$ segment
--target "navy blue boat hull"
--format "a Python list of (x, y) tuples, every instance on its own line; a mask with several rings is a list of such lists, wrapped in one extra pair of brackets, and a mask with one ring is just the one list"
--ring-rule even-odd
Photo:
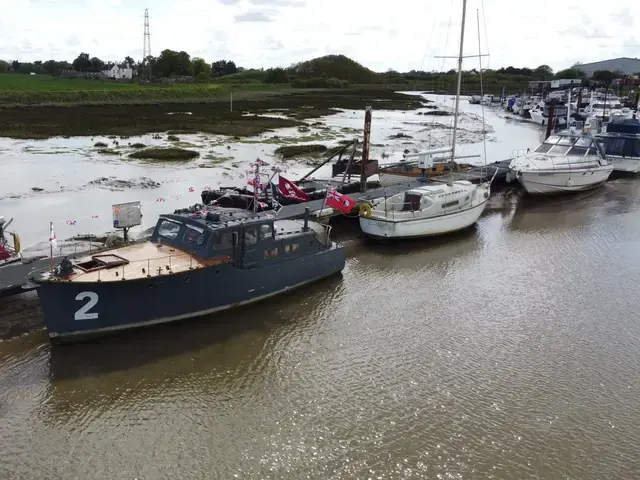
[(111, 332), (169, 322), (195, 317), (255, 302), (330, 276), (341, 271), (345, 265), (344, 247), (337, 246), (325, 251), (301, 258), (255, 269), (239, 269), (230, 264), (218, 265), (174, 274), (142, 279), (95, 283), (69, 282), (43, 282), (37, 290), (44, 314), (46, 327), (52, 342), (70, 342), (97, 336)]

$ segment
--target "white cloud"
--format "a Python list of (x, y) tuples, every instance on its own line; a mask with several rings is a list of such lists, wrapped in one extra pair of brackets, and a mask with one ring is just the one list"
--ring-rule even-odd
[[(245, 67), (287, 66), (295, 62), (330, 53), (344, 53), (376, 71), (455, 68), (455, 60), (433, 59), (434, 55), (455, 56), (457, 52), (462, 1), (458, 0), (448, 3), (437, 0), (397, 0), (393, 2), (375, 2), (360, 0), (156, 0), (149, 6), (152, 54), (157, 54), (164, 48), (183, 50), (211, 61), (223, 58), (232, 60)], [(637, 0), (619, 0), (604, 14), (580, 0), (553, 1), (541, 0), (536, 4), (536, 15), (522, 3), (509, 0), (486, 0), (486, 32), (481, 35), (483, 53), (490, 52), (490, 58), (484, 60), (484, 67), (549, 65), (556, 70), (567, 67), (578, 61), (585, 63), (620, 56), (640, 57), (640, 24), (632, 16)], [(30, 61), (51, 58), (73, 60), (82, 50), (106, 60), (117, 60), (129, 55), (138, 60), (142, 54), (143, 15), (146, 4), (137, 0), (0, 0), (1, 9), (0, 26), (4, 39), (0, 44), (0, 59)], [(482, 8), (482, 0), (468, 0), (465, 55), (478, 54), (476, 10)], [(478, 65), (478, 59), (467, 59), (464, 66), (472, 68)]]

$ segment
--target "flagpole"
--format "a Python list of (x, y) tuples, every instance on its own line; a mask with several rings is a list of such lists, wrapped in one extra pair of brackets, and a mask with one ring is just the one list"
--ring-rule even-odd
[[(50, 273), (53, 273), (53, 240), (51, 237), (49, 242), (50, 244)], [(50, 238), (53, 226), (53, 222), (50, 222)]]

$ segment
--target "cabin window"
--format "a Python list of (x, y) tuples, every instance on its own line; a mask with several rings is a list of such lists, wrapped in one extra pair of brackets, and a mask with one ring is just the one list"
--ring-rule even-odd
[(557, 155), (564, 155), (571, 148), (570, 146), (562, 145), (556, 145), (554, 146), (553, 146), (549, 152), (549, 153)]
[(583, 156), (588, 153), (588, 148), (586, 147), (573, 146), (567, 153), (567, 155), (578, 156)]
[(549, 151), (553, 145), (546, 143), (542, 143), (536, 148), (534, 152), (537, 153), (545, 153)]
[(611, 138), (605, 138), (602, 142), (606, 156), (607, 155), (623, 156), (624, 154), (625, 139)]
[(442, 205), (442, 208), (447, 208), (458, 205), (459, 203), (459, 201), (457, 200), (455, 201), (449, 202)]
[(189, 246), (194, 247), (200, 247), (204, 245), (206, 237), (205, 236), (204, 229), (195, 226), (187, 225), (186, 230), (183, 236), (183, 243)]
[(261, 225), (260, 228), (260, 240), (264, 240), (272, 237), (273, 235), (273, 230), (271, 225), (267, 224), (265, 225)]
[(576, 137), (563, 136), (565, 137), (561, 137), (557, 144), (558, 145), (570, 146), (575, 144), (573, 143), (576, 143)]
[(180, 224), (166, 220), (163, 220), (158, 229), (158, 234), (163, 237), (169, 239), (176, 239), (178, 236), (180, 228)]
[(245, 245), (253, 245), (257, 243), (257, 233), (255, 228), (250, 228), (252, 229), (245, 229), (244, 239)]
[(285, 246), (285, 253), (292, 253), (298, 250), (299, 248), (299, 244), (290, 244)]
[(224, 232), (216, 232), (215, 237), (214, 250), (227, 250), (233, 248), (233, 233), (229, 231)]
[(274, 257), (278, 256), (278, 248), (274, 248), (270, 249), (265, 249), (264, 252), (264, 256), (265, 258)]

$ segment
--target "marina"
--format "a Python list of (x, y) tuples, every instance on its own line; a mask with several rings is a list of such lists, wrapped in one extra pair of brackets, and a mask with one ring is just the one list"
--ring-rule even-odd
[[(640, 254), (640, 94), (610, 80), (623, 74), (592, 69), (587, 80), (572, 78), (581, 64), (554, 75), (551, 67), (484, 69), (489, 45), (476, 10), (477, 55), (463, 56), (469, 48), (467, 0), (453, 2), (453, 21), (460, 38), (455, 58), (456, 68), (375, 73), (341, 55), (330, 55), (286, 68), (246, 69), (226, 60), (208, 63), (183, 51), (150, 55), (148, 10), (140, 83), (123, 96), (138, 102), (141, 91), (153, 105), (131, 104), (124, 119), (115, 116), (119, 95), (74, 91), (77, 99), (108, 98), (108, 105), (65, 106), (55, 123), (31, 105), (10, 123), (14, 138), (0, 138), (4, 173), (0, 179), (0, 276), (0, 478), (158, 479), (162, 478), (331, 479), (637, 479), (640, 438), (638, 359), (640, 352)], [(64, 72), (65, 80), (126, 83), (134, 76), (133, 59), (93, 72), (101, 60), (83, 53)], [(320, 12), (309, 2), (304, 14), (321, 25), (324, 50), (332, 48)], [(263, 56), (290, 48), (269, 35)], [(365, 95), (359, 81), (380, 82), (379, 98)], [(9, 98), (29, 102), (29, 94), (0, 92), (0, 110)], [(441, 83), (449, 89), (418, 90), (423, 73), (430, 86)], [(386, 60), (381, 44), (366, 40), (378, 60)], [(17, 60), (0, 64), (13, 73), (21, 67)], [(403, 36), (416, 29), (408, 18)], [(232, 21), (250, 21), (253, 11)], [(398, 23), (388, 10), (384, 22)]]

